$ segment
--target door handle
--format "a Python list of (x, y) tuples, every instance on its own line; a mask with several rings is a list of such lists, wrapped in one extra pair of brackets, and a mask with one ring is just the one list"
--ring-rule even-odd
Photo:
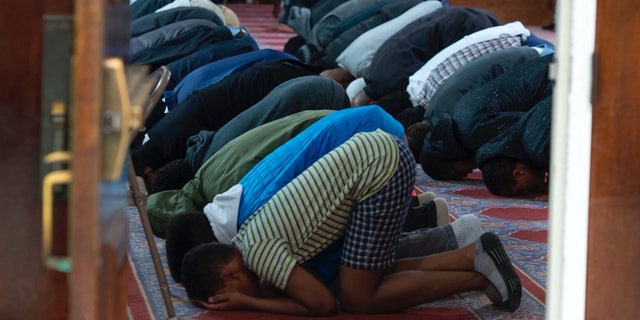
[[(52, 269), (63, 272), (69, 272), (72, 266), (71, 259), (67, 256), (58, 256), (53, 254), (53, 210), (54, 186), (61, 184), (71, 184), (72, 176), (71, 170), (65, 169), (50, 172), (44, 176), (43, 183), (42, 230), (42, 257), (45, 265)], [(65, 162), (71, 161), (71, 153), (66, 151), (57, 151), (49, 154), (44, 157), (44, 163)]]

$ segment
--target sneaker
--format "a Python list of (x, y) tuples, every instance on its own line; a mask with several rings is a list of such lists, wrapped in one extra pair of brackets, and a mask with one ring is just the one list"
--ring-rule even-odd
[(437, 226), (445, 225), (450, 223), (450, 218), (448, 206), (446, 202), (443, 198), (436, 198), (432, 200), (435, 204), (437, 215), (436, 222), (437, 220)]
[(414, 230), (425, 228), (430, 228), (437, 227), (437, 209), (435, 204), (433, 200), (428, 201), (421, 205), (410, 207), (408, 211), (406, 216), (405, 221), (402, 232), (410, 232)]
[(426, 228), (432, 228), (447, 224), (450, 222), (448, 206), (445, 200), (441, 198), (436, 198), (431, 200), (427, 201), (420, 205), (416, 206), (410, 208), (405, 219), (405, 223), (402, 232), (410, 232), (417, 229)]
[(436, 197), (434, 192), (424, 192), (415, 196), (412, 196), (411, 202), (411, 206), (413, 207), (417, 207), (422, 205), (429, 201), (433, 200)]
[(417, 196), (418, 204), (420, 205), (425, 203), (436, 198), (436, 197), (435, 193), (431, 192), (424, 192), (418, 195)]
[[(474, 263), (474, 270), (484, 275), (490, 282), (494, 288), (489, 287), (485, 292), (491, 301), (496, 305), (504, 308), (511, 312), (515, 311), (520, 306), (522, 291), (522, 284), (498, 236), (490, 232), (486, 232), (476, 241), (476, 255)], [(496, 294), (496, 290), (500, 297)]]

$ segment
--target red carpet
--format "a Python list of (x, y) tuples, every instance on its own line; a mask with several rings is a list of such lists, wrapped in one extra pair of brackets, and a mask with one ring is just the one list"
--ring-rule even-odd
[(250, 35), (255, 39), (258, 44), (260, 49), (266, 49), (268, 48), (282, 51), (286, 42), (296, 34), (276, 31), (274, 28), (277, 24), (277, 19), (272, 16), (273, 5), (265, 4), (229, 3), (227, 6), (235, 12), (239, 18), (241, 25), (246, 28)]
[[(523, 283), (523, 296), (520, 308), (512, 314), (493, 307), (485, 295), (479, 292), (467, 292), (412, 308), (400, 313), (377, 315), (355, 315), (343, 313), (335, 317), (321, 319), (403, 320), (432, 319), (520, 319), (541, 320), (545, 318), (547, 243), (547, 202), (530, 199), (513, 199), (500, 197), (478, 198), (461, 194), (456, 191), (478, 189), (484, 189), (482, 182), (474, 178), (455, 181), (436, 181), (427, 177), (418, 166), (417, 186), (420, 190), (433, 192), (447, 201), (452, 218), (458, 218), (466, 214), (477, 214), (485, 231), (491, 231), (499, 235)], [(136, 207), (130, 207), (129, 213), (131, 265), (130, 274), (128, 304), (132, 319), (143, 320), (156, 318), (166, 319), (166, 311)], [(255, 320), (294, 319), (304, 319), (299, 317), (256, 312), (239, 311), (217, 312), (200, 309), (188, 303), (184, 289), (169, 278), (169, 283), (174, 308), (178, 318), (227, 320), (251, 319)], [(161, 257), (165, 261), (164, 240), (156, 238)], [(165, 262), (165, 274), (169, 274)]]

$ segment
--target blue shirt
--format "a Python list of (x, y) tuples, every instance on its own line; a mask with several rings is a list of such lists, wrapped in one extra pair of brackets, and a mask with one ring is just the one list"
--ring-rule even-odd
[[(243, 187), (237, 223), (238, 230), (244, 221), (248, 218), (271, 198), (278, 191), (320, 158), (346, 141), (356, 133), (373, 131), (380, 129), (401, 138), (404, 136), (404, 129), (401, 124), (385, 111), (376, 105), (344, 109), (332, 113), (319, 120), (302, 132), (275, 150), (252, 168), (239, 182)], [(341, 239), (304, 264), (319, 276), (325, 284), (329, 284), (337, 275), (342, 246)], [(265, 185), (265, 181), (271, 182)]]
[(164, 92), (165, 103), (168, 109), (171, 110), (190, 94), (196, 90), (205, 87), (218, 81), (228, 75), (248, 68), (258, 62), (285, 59), (298, 59), (287, 53), (271, 49), (262, 49), (232, 56), (212, 62), (202, 66), (191, 72), (180, 81), (173, 90), (168, 90)]

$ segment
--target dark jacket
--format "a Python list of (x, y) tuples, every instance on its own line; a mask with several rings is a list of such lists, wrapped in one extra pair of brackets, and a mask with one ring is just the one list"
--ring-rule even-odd
[(374, 7), (370, 15), (361, 17), (361, 20), (348, 21), (344, 25), (337, 29), (332, 40), (323, 50), (324, 54), (320, 60), (319, 64), (328, 68), (333, 68), (337, 67), (336, 59), (345, 48), (350, 44), (359, 36), (367, 31), (376, 27), (400, 15), (423, 0), (405, 0), (403, 1), (390, 1)]
[(364, 73), (366, 84), (364, 91), (370, 97), (378, 100), (387, 95), (397, 91), (406, 90), (409, 76), (414, 73), (431, 58), (444, 48), (471, 33), (490, 27), (501, 25), (500, 21), (493, 13), (481, 9), (461, 7), (444, 7), (412, 22), (385, 41), (376, 52), (369, 67)]
[[(131, 37), (135, 37), (157, 29), (163, 26), (179, 21), (191, 19), (201, 19), (208, 20), (219, 26), (224, 26), (224, 23), (216, 13), (207, 9), (199, 7), (178, 7), (172, 9), (151, 13), (138, 18), (132, 21), (130, 25)], [(146, 0), (141, 1), (145, 2)]]
[[(149, 64), (153, 66), (158, 66), (166, 64), (188, 55), (196, 51), (200, 48), (205, 45), (233, 39), (233, 36), (229, 28), (222, 26), (218, 26), (211, 22), (197, 25), (180, 32), (172, 31), (186, 21), (179, 21), (162, 27), (151, 32), (153, 37), (159, 40), (151, 40), (154, 44), (134, 53), (130, 57), (132, 63), (137, 64)], [(130, 41), (136, 42), (135, 37)], [(204, 22), (205, 20), (199, 20)], [(144, 37), (144, 35), (138, 37)]]
[[(289, 80), (276, 87), (264, 98), (257, 103), (241, 113), (223, 126), (216, 132), (201, 132), (196, 136), (192, 136), (189, 140), (187, 152), (187, 159), (196, 170), (217, 151), (230, 141), (249, 130), (266, 123), (292, 114), (307, 110), (323, 109), (338, 110), (350, 107), (349, 99), (344, 89), (335, 81), (330, 78), (317, 75), (310, 75)], [(315, 97), (309, 100), (311, 96)]]
[(550, 160), (550, 142), (551, 114), (552, 96), (548, 96), (539, 102), (530, 110), (509, 130), (497, 136), (479, 148), (477, 152), (476, 161), (480, 169), (489, 160), (498, 157), (504, 157), (511, 158), (540, 170), (548, 171)]
[(214, 83), (220, 80), (230, 74), (243, 70), (252, 66), (257, 62), (284, 59), (296, 59), (292, 55), (273, 49), (263, 49), (235, 55), (208, 63), (190, 72), (171, 90), (165, 90), (163, 96), (167, 107), (170, 111), (180, 102), (193, 91)]
[(516, 66), (523, 63), (540, 57), (536, 49), (525, 46), (508, 48), (490, 53), (471, 61), (454, 72), (436, 91), (430, 100), (426, 108), (424, 120), (430, 122), (434, 114), (445, 113), (449, 113), (452, 109), (465, 94), (475, 88), (485, 84), (498, 76), (511, 70)]
[(495, 137), (509, 130), (528, 111), (545, 98), (551, 96), (553, 86), (548, 76), (549, 63), (553, 60), (553, 55), (547, 55), (521, 64), (481, 86), (474, 89), (465, 94), (449, 112), (434, 113), (431, 118), (432, 131), (426, 136), (422, 151), (423, 154), (442, 160), (449, 161), (466, 159), (475, 156), (477, 149)]
[(186, 33), (192, 34), (191, 31), (196, 28), (208, 29), (212, 29), (219, 26), (207, 19), (189, 19), (185, 20), (177, 21), (150, 31), (136, 37), (131, 38), (129, 48), (130, 56), (134, 56), (143, 50), (156, 47), (166, 48), (165, 44), (170, 42), (177, 38), (186, 40), (183, 34)]
[(306, 39), (306, 43), (297, 50), (296, 55), (304, 62), (310, 64), (314, 61), (317, 61), (322, 51), (334, 37), (335, 32), (342, 24), (353, 16), (366, 9), (379, 3), (385, 2), (382, 0), (349, 0), (334, 8), (320, 19), (312, 28), (308, 39)]
[(174, 1), (175, 0), (138, 0), (130, 5), (130, 19), (134, 20), (143, 16), (153, 13), (157, 10)]
[(188, 138), (203, 130), (217, 130), (240, 113), (255, 104), (281, 83), (294, 78), (308, 75), (317, 74), (305, 65), (293, 60), (276, 60), (257, 63), (252, 67), (230, 75), (216, 83), (195, 91), (148, 131), (149, 141), (142, 145), (141, 150), (142, 157), (145, 164), (156, 170), (172, 160), (185, 158)]
[(165, 65), (171, 70), (171, 78), (166, 90), (172, 89), (190, 73), (205, 64), (229, 57), (258, 50), (258, 46), (254, 39), (249, 35), (245, 35), (244, 37), (207, 44), (199, 48), (195, 52), (171, 62)]

